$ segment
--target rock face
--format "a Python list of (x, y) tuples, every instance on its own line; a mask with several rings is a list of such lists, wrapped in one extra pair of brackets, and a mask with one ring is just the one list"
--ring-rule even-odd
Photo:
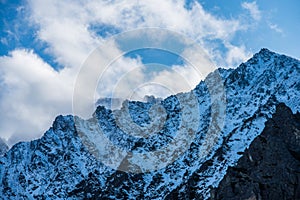
[(283, 104), (279, 104), (273, 117), (267, 121), (263, 132), (254, 140), (234, 167), (229, 167), (225, 176), (217, 188), (212, 191), (211, 199), (228, 199), (232, 200), (245, 199), (260, 199), (264, 200), (273, 199), (300, 199), (300, 113), (293, 115), (290, 109)]
[[(4, 156), (0, 157), (0, 196), (4, 199), (160, 199), (208, 199), (212, 193), (214, 198), (219, 196), (219, 192), (211, 193), (211, 188), (216, 188), (227, 172), (228, 167), (234, 166), (255, 138), (260, 135), (265, 128), (265, 123), (275, 113), (277, 104), (284, 103), (295, 113), (300, 111), (300, 62), (292, 58), (274, 53), (266, 49), (263, 49), (249, 60), (233, 70), (220, 69), (213, 72), (192, 91), (171, 96), (159, 102), (136, 102), (130, 101), (119, 110), (112, 110), (99, 106), (91, 118), (86, 120), (71, 116), (58, 116), (51, 127), (40, 139), (30, 142), (24, 142), (14, 145)], [(178, 137), (175, 147), (187, 146), (188, 148), (178, 152), (166, 151), (161, 151), (158, 156), (164, 155), (163, 159), (147, 159), (142, 162), (133, 155), (148, 155), (161, 149), (166, 149)], [(285, 144), (292, 144), (285, 154), (298, 158), (299, 137), (294, 140), (288, 140)], [(298, 183), (300, 178), (290, 175), (292, 179), (286, 178), (287, 183), (282, 188), (289, 188)], [(136, 130), (143, 130), (149, 125), (154, 132), (140, 131), (148, 137), (139, 137)], [(152, 121), (160, 122), (162, 118), (165, 123), (161, 126), (152, 126)], [(287, 168), (291, 175), (297, 166), (288, 164)], [(136, 170), (140, 173), (123, 172), (126, 166), (130, 166), (126, 170)], [(113, 149), (104, 140), (108, 140), (117, 148)], [(128, 109), (127, 115), (123, 115), (122, 110)], [(119, 124), (125, 124), (125, 128), (120, 128)], [(273, 152), (272, 157), (277, 156), (277, 152)], [(115, 116), (121, 116), (119, 122)], [(215, 120), (222, 123), (210, 123)], [(259, 148), (266, 148), (265, 143)], [(265, 178), (276, 175), (268, 174)], [(217, 73), (222, 77), (219, 81)], [(192, 97), (196, 97), (196, 101), (192, 101)], [(224, 88), (225, 94), (220, 93)], [(264, 162), (271, 162), (272, 158)]]

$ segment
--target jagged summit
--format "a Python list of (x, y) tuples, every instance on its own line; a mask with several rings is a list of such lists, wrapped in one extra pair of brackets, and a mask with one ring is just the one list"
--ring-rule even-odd
[(252, 58), (261, 57), (267, 58), (271, 58), (273, 56), (283, 57), (287, 57), (292, 59), (294, 58), (281, 54), (279, 54), (273, 51), (268, 49), (269, 48), (261, 48), (259, 52), (255, 53)]
[[(226, 173), (228, 167), (235, 165), (245, 150), (257, 136), (261, 134), (265, 126), (265, 122), (274, 114), (279, 103), (283, 103), (289, 107), (293, 113), (300, 111), (300, 64), (298, 60), (274, 53), (266, 49), (261, 50), (250, 59), (235, 69), (219, 70), (222, 80), (216, 79), (213, 72), (193, 90), (189, 92), (171, 96), (159, 102), (129, 102), (126, 107), (129, 111), (127, 115), (123, 115), (122, 110), (113, 111), (104, 107), (99, 106), (91, 119), (85, 120), (71, 116), (58, 116), (52, 126), (40, 139), (30, 142), (25, 142), (17, 144), (4, 155), (0, 160), (0, 196), (7, 199), (30, 199), (34, 198), (47, 199), (102, 199), (205, 199), (209, 198), (211, 187), (217, 187)], [(145, 170), (134, 155), (138, 153), (144, 154), (168, 147), (176, 137), (187, 132), (194, 136), (192, 142), (188, 144), (188, 135), (178, 140), (177, 146), (190, 145), (174, 159), (171, 155), (163, 157), (168, 165), (160, 167), (155, 170)], [(140, 173), (128, 173), (114, 168), (116, 163), (121, 166), (140, 167)], [(109, 139), (114, 147), (132, 153), (122, 157), (122, 151), (119, 155), (104, 142)], [(222, 104), (210, 94), (218, 94), (224, 88), (225, 93), (219, 96), (226, 104)], [(211, 124), (212, 119), (224, 121), (222, 126)], [(160, 159), (150, 161), (148, 166), (162, 164)], [(192, 128), (181, 132), (182, 124), (188, 125), (193, 124)], [(153, 134), (142, 130), (156, 130)], [(194, 113), (198, 113), (196, 118), (189, 117)], [(99, 136), (99, 126), (104, 135)], [(160, 126), (156, 126), (160, 121), (165, 122)], [(223, 115), (216, 115), (226, 109)], [(196, 101), (192, 101), (192, 97), (196, 97)], [(162, 151), (162, 157), (167, 151)], [(156, 123), (151, 123), (151, 118)]]
[(272, 55), (276, 54), (276, 53), (272, 51), (267, 48), (261, 48), (261, 50), (256, 54), (274, 54)]

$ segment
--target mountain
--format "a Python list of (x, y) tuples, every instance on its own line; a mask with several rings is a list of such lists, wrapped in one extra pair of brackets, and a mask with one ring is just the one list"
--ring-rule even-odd
[[(58, 116), (51, 127), (40, 139), (30, 142), (22, 142), (15, 145), (0, 159), (0, 196), (6, 199), (187, 199), (199, 199), (218, 198), (222, 196), (229, 182), (226, 174), (231, 172), (233, 166), (238, 165), (256, 141), (263, 133), (272, 117), (279, 115), (276, 111), (283, 102), (295, 114), (300, 111), (300, 62), (292, 58), (274, 53), (266, 49), (263, 49), (249, 60), (235, 69), (219, 69), (211, 73), (192, 91), (171, 96), (159, 102), (148, 102), (126, 101), (120, 110), (111, 110), (99, 105), (92, 117), (87, 120), (71, 116)], [(291, 151), (297, 156), (297, 142), (296, 147)], [(294, 129), (290, 129), (291, 133), (300, 134)], [(286, 129), (282, 123), (278, 126)], [(283, 181), (287, 179), (277, 179)]]
[(124, 100), (125, 99), (117, 98), (100, 98), (96, 101), (95, 105), (96, 107), (101, 106), (105, 107), (109, 109), (119, 109), (121, 107), (122, 103)]
[(300, 199), (300, 116), (299, 112), (293, 115), (290, 109), (283, 104), (278, 104), (276, 111), (270, 119), (266, 123), (263, 132), (257, 137), (254, 140), (235, 166), (229, 168), (225, 176), (217, 188), (212, 191), (211, 199), (282, 199)]
[[(125, 99), (119, 98), (100, 98), (96, 101), (95, 105), (96, 107), (101, 106), (105, 107), (105, 108), (114, 110), (116, 109), (120, 109), (122, 107), (122, 103), (126, 100)], [(150, 95), (146, 95), (143, 99), (143, 102), (146, 102), (154, 104), (157, 103), (161, 102), (164, 99), (154, 97), (153, 95), (149, 96)]]
[(0, 156), (2, 156), (7, 152), (9, 148), (5, 142), (4, 142), (2, 138), (0, 138)]

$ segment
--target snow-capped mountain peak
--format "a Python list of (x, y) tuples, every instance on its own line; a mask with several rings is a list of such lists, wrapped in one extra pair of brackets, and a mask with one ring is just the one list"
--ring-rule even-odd
[[(263, 130), (266, 122), (271, 117), (279, 103), (284, 103), (295, 113), (300, 111), (300, 62), (292, 58), (274, 53), (266, 49), (263, 49), (249, 60), (233, 70), (220, 69), (213, 72), (192, 91), (171, 96), (161, 101), (149, 102), (137, 102), (129, 101), (119, 110), (110, 110), (100, 105), (92, 117), (86, 120), (71, 116), (58, 116), (52, 126), (40, 139), (30, 142), (18, 143), (0, 159), (0, 197), (11, 199), (31, 199), (35, 198), (46, 199), (159, 199), (185, 198), (189, 191), (189, 198), (196, 199), (209, 199), (211, 187), (217, 187), (226, 173), (228, 167), (236, 164), (242, 153)], [(147, 155), (155, 152), (160, 152), (156, 160), (148, 159), (146, 165), (140, 165), (141, 161), (135, 155)], [(170, 150), (183, 145), (188, 148), (168, 154)], [(122, 129), (122, 125), (129, 123), (133, 125), (128, 129)], [(141, 134), (130, 134), (133, 129), (135, 133), (142, 130)], [(151, 127), (152, 133), (148, 132), (146, 127)], [(175, 145), (170, 149), (166, 148), (171, 144)], [(114, 146), (102, 142), (106, 140)], [(165, 123), (156, 126), (161, 120)], [(99, 129), (103, 135), (99, 137)], [(177, 143), (173, 143), (177, 137)], [(157, 168), (148, 167), (152, 165)]]

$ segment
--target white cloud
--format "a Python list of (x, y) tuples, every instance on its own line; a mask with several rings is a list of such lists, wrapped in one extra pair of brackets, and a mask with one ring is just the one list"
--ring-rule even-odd
[(251, 17), (255, 20), (259, 21), (261, 18), (261, 11), (260, 11), (256, 2), (257, 1), (252, 1), (254, 2), (244, 2), (242, 3), (242, 7), (250, 12)]
[[(217, 39), (223, 42), (228, 49), (226, 61), (228, 65), (233, 66), (237, 61), (247, 59), (245, 48), (231, 45), (230, 41), (237, 31), (244, 29), (240, 21), (233, 19), (221, 19), (205, 11), (199, 3), (195, 2), (190, 10), (184, 8), (184, 0), (167, 0), (123, 1), (119, 0), (111, 1), (65, 1), (53, 0), (37, 1), (29, 0), (30, 13), (29, 22), (38, 26), (37, 39), (45, 42), (48, 46), (48, 51), (64, 69), (56, 71), (33, 52), (28, 50), (15, 50), (8, 56), (0, 57), (0, 85), (2, 92), (0, 100), (0, 106), (2, 111), (1, 118), (2, 136), (10, 140), (11, 144), (21, 140), (27, 140), (38, 137), (48, 128), (56, 115), (72, 113), (72, 101), (74, 85), (76, 78), (81, 66), (90, 53), (99, 45), (106, 41), (106, 37), (97, 35), (91, 27), (95, 24), (109, 26), (121, 32), (146, 27), (157, 27), (174, 31), (187, 36), (199, 44), (203, 44), (205, 39)], [(105, 71), (107, 75), (103, 76), (95, 97), (109, 95), (112, 89), (116, 89), (118, 94), (123, 97), (141, 85), (140, 94), (157, 92), (158, 96), (170, 92), (175, 93), (191, 89), (208, 73), (212, 70), (213, 66), (207, 67), (209, 62), (193, 54), (198, 49), (185, 49), (182, 55), (194, 64), (201, 65), (201, 72), (189, 65), (181, 66), (172, 66), (171, 70), (162, 70), (149, 76), (144, 74), (141, 60), (128, 58), (122, 56)], [(118, 48), (118, 44), (112, 44), (110, 48), (105, 50), (99, 59), (104, 63), (112, 55), (125, 53)], [(260, 13), (255, 2), (243, 4), (243, 7), (249, 10), (254, 19), (260, 19)], [(87, 72), (86, 76), (94, 76), (94, 70)], [(188, 84), (182, 84), (182, 76), (186, 79)], [(86, 91), (91, 90), (90, 85), (84, 85)], [(210, 46), (204, 45), (204, 50), (210, 51)], [(163, 86), (158, 91), (159, 85)], [(145, 83), (151, 83), (147, 87)]]
[(241, 62), (245, 62), (247, 60), (251, 57), (251, 54), (247, 52), (244, 46), (234, 46), (230, 44), (226, 44), (226, 47), (229, 49), (226, 56), (226, 61), (229, 66), (236, 66), (240, 64)]
[(50, 127), (52, 121), (58, 113), (68, 113), (71, 109), (72, 81), (69, 74), (68, 69), (64, 69), (59, 73), (54, 71), (52, 67), (45, 63), (35, 54), (31, 51), (23, 50), (15, 50), (8, 56), (0, 57), (0, 63), (1, 93), (0, 101), (1, 117), (1, 138), (10, 139), (9, 143), (14, 143), (21, 139), (31, 139), (41, 135), (40, 131), (45, 131), (46, 127)]
[(270, 29), (273, 30), (278, 33), (283, 34), (283, 30), (280, 28), (279, 28), (277, 24), (269, 23), (268, 24)]
[(233, 19), (229, 20), (220, 19), (205, 11), (199, 3), (195, 2), (191, 10), (185, 9), (183, 0), (169, 0), (161, 1), (157, 0), (133, 1), (89, 1), (85, 3), (81, 2), (67, 1), (57, 1), (46, 0), (44, 1), (30, 1), (30, 5), (32, 9), (32, 21), (40, 26), (39, 38), (50, 45), (50, 50), (56, 57), (61, 64), (65, 65), (78, 66), (91, 50), (104, 39), (96, 36), (88, 28), (92, 24), (108, 25), (122, 31), (126, 31), (138, 28), (149, 27), (157, 27), (170, 29), (186, 35), (197, 41), (201, 41), (205, 38), (228, 40), (239, 30), (244, 29), (238, 20)]

